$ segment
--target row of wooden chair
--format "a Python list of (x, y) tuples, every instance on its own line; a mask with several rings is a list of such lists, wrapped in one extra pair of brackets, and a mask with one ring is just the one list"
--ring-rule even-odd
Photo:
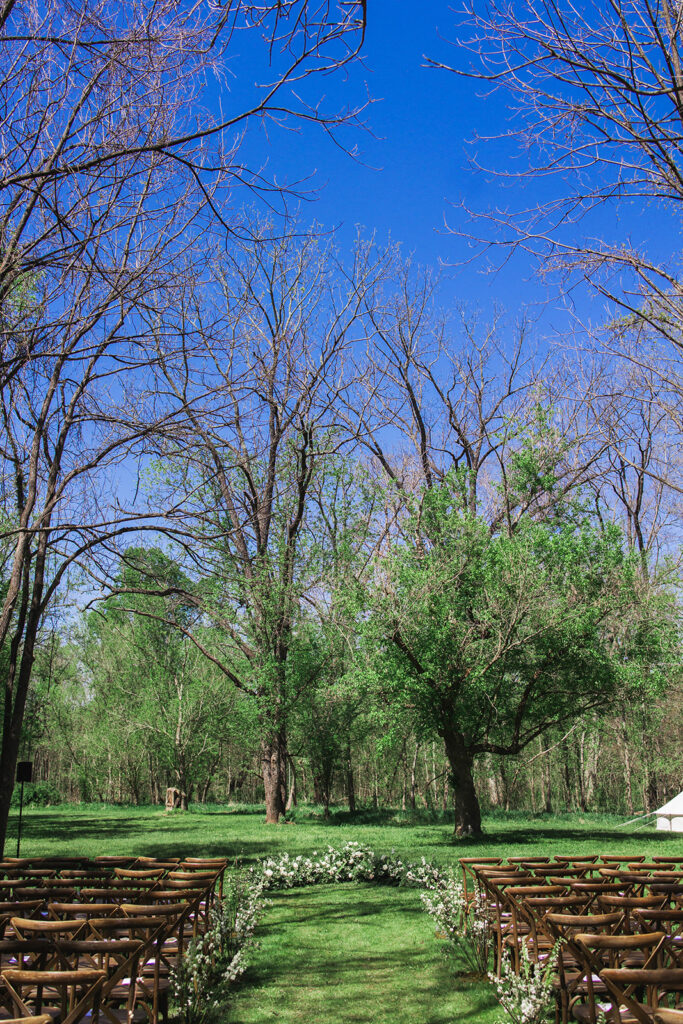
[(461, 860), (466, 901), (478, 899), (485, 912), (493, 938), (495, 969), (500, 973), (504, 957), (509, 957), (515, 970), (520, 969), (522, 949), (541, 966), (559, 945), (557, 972), (554, 981), (558, 1020), (595, 1024), (602, 1016), (612, 1024), (652, 1024), (659, 1014), (658, 1024), (674, 1024), (683, 993), (683, 858), (655, 858), (597, 855), (559, 858), (468, 859)]
[[(13, 898), (0, 903), (0, 1021), (19, 1020), (47, 1024), (73, 1024), (86, 1019), (93, 1024), (137, 1024), (138, 1020), (157, 1024), (160, 1014), (167, 1019), (170, 972), (183, 955), (188, 939), (207, 928), (212, 903), (222, 895), (222, 882), (227, 863), (221, 859), (161, 862), (126, 858), (126, 864), (109, 862), (96, 874), (98, 885), (93, 887), (92, 862), (57, 861), (1, 862), (3, 881), (17, 884), (4, 888)], [(71, 880), (73, 885), (54, 885)]]

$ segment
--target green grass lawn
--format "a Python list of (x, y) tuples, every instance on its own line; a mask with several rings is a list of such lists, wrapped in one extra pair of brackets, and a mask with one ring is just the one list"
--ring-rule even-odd
[(229, 1024), (318, 1024), (451, 1024), (456, 1021), (473, 1021), (492, 1024), (499, 1011), (488, 984), (456, 981), (435, 940), (433, 921), (422, 911), (417, 891), (349, 884), (315, 887), (276, 894), (259, 933), (261, 945), (228, 1013)]
[[(490, 1024), (500, 1015), (487, 984), (462, 978), (443, 959), (431, 919), (420, 909), (419, 894), (413, 890), (348, 884), (274, 893), (258, 932), (262, 944), (222, 1024), (264, 1024), (270, 1020), (290, 1024), (404, 1024), (444, 1024), (457, 1021)], [(479, 841), (453, 842), (452, 826), (439, 816), (363, 812), (354, 819), (340, 812), (327, 821), (308, 809), (298, 810), (296, 824), (264, 826), (262, 808), (206, 807), (172, 815), (154, 807), (69, 806), (29, 809), (24, 816), (21, 855), (95, 855), (99, 853), (155, 855), (224, 855), (247, 866), (267, 855), (309, 853), (352, 840), (366, 843), (379, 853), (394, 851), (406, 860), (426, 859), (454, 864), (459, 856), (612, 852), (683, 855), (683, 835), (673, 837), (650, 828), (637, 832), (619, 829), (620, 817), (590, 815), (524, 816), (520, 814), (484, 818), (485, 836)], [(15, 813), (5, 852), (15, 853)]]
[[(63, 805), (24, 810), (21, 855), (95, 855), (99, 853), (170, 856), (175, 855), (223, 855), (250, 865), (262, 857), (286, 851), (296, 855), (339, 845), (351, 839), (368, 844), (380, 854), (394, 849), (403, 858), (418, 859), (422, 856), (443, 863), (454, 863), (459, 856), (545, 854), (579, 854), (584, 852), (667, 853), (683, 855), (683, 834), (671, 836), (651, 828), (637, 832), (617, 828), (623, 817), (600, 815), (564, 815), (531, 817), (516, 813), (484, 817), (485, 837), (476, 841), (453, 841), (452, 826), (441, 816), (384, 811), (359, 813), (354, 819), (342, 811), (327, 821), (310, 809), (299, 810), (295, 824), (265, 826), (263, 809), (219, 806), (195, 807), (186, 813), (167, 813), (159, 807), (126, 807), (103, 805)], [(15, 853), (17, 812), (13, 811), (6, 847), (7, 855)]]

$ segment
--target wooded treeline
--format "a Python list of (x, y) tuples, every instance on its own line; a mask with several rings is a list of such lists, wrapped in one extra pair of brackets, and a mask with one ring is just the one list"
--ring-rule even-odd
[[(517, 759), (485, 760), (475, 766), (475, 783), (483, 809), (520, 810), (530, 813), (556, 813), (566, 811), (594, 811), (630, 815), (655, 809), (679, 791), (681, 772), (681, 693), (672, 692), (645, 722), (636, 713), (629, 722), (622, 716), (584, 723), (564, 740), (567, 730), (545, 736)], [(377, 808), (451, 811), (452, 799), (448, 766), (437, 740), (419, 742), (411, 734), (387, 747), (371, 734), (351, 747), (353, 780), (349, 787), (349, 761), (336, 758), (326, 792), (314, 762), (297, 748), (287, 778), (288, 812), (301, 803), (315, 804), (319, 811)], [(114, 730), (106, 742), (91, 730), (86, 716), (69, 711), (70, 728), (62, 729), (59, 713), (45, 717), (32, 743), (27, 742), (22, 755), (34, 760), (34, 785), (26, 788), (26, 799), (39, 804), (60, 802), (164, 803), (165, 785), (177, 786), (177, 775), (153, 755), (131, 761)], [(227, 739), (209, 770), (190, 785), (190, 799), (199, 802), (263, 804), (264, 797), (257, 742), (250, 745)]]
[[(75, 495), (66, 496), (59, 517), (77, 522), (46, 531), (53, 594), (38, 631), (19, 752), (38, 755), (42, 779), (69, 798), (159, 800), (171, 782), (191, 799), (265, 798), (267, 821), (278, 821), (296, 795), (321, 801), (453, 803), (458, 833), (479, 832), (481, 806), (650, 808), (676, 788), (680, 726), (677, 496), (665, 395), (653, 392), (648, 374), (612, 359), (570, 364), (559, 353), (536, 351), (525, 331), (443, 313), (433, 278), (403, 262), (398, 251), (360, 243), (349, 264), (316, 232), (279, 233), (267, 221), (213, 266), (211, 279), (179, 294), (173, 316), (149, 327), (146, 367), (136, 358), (134, 416), (117, 403), (114, 432), (137, 433), (134, 451), (119, 457), (122, 472), (139, 467), (134, 494), (121, 488), (115, 506), (123, 525), (59, 564), (60, 550), (83, 532)], [(17, 466), (34, 370), (29, 364), (6, 388), (8, 397), (21, 382), (23, 400), (5, 410)], [(69, 460), (89, 459), (88, 431), (73, 440)], [(35, 424), (49, 462), (53, 426)], [(105, 467), (97, 467), (89, 486), (112, 486)], [(99, 420), (106, 392), (91, 396)]]
[[(237, 158), (249, 124), (335, 129), (356, 121), (359, 110), (329, 111), (315, 95), (317, 79), (353, 64), (364, 40), (365, 4), (289, 2), (270, 5), (120, 5), (94, 0), (85, 5), (4, 6), (0, 21), (4, 95), (8, 98), (0, 197), (0, 413), (0, 661), (4, 690), (0, 785), (0, 844), (2, 848), (18, 756), (35, 758), (41, 783), (66, 799), (159, 800), (169, 782), (193, 799), (264, 799), (267, 822), (277, 823), (293, 800), (452, 807), (458, 836), (480, 831), (482, 807), (649, 809), (680, 787), (680, 472), (681, 398), (680, 345), (658, 291), (627, 310), (615, 300), (598, 335), (580, 327), (558, 346), (535, 336), (531, 326), (444, 303), (436, 274), (413, 265), (396, 246), (360, 235), (352, 252), (339, 252), (332, 235), (287, 215), (287, 190)], [(220, 82), (229, 69), (244, 85), (229, 92), (230, 113), (201, 98), (208, 79)], [(267, 216), (235, 204), (243, 189), (278, 208)], [(233, 60), (235, 34), (248, 41), (243, 66)]]
[(87, 560), (40, 634), (20, 752), (36, 762), (37, 799), (162, 802), (171, 784), (195, 801), (265, 801), (269, 818), (276, 820), (298, 800), (322, 805), (452, 808), (461, 832), (478, 831), (480, 808), (638, 812), (655, 807), (679, 789), (681, 720), (677, 496), (659, 471), (668, 456), (670, 426), (662, 394), (653, 395), (648, 376), (613, 359), (569, 365), (561, 354), (538, 353), (526, 333), (439, 310), (437, 282), (403, 262), (396, 251), (361, 247), (350, 267), (315, 233), (277, 237), (266, 223), (250, 243), (240, 242), (205, 294), (193, 292), (194, 316), (152, 366), (154, 388), (174, 410), (145, 439), (147, 459), (135, 500), (164, 510), (153, 533), (125, 533)]

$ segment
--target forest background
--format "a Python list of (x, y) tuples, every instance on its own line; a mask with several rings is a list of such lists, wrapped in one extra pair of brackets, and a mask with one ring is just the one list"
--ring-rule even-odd
[[(457, 79), (474, 98), (473, 76), (505, 90), (519, 117), (491, 153), (504, 164), (513, 146), (537, 198), (517, 216), (473, 209), (449, 242), (459, 255), (467, 241), (516, 274), (540, 264), (544, 283), (525, 283), (533, 313), (457, 302), (453, 281), (368, 229), (331, 231), (307, 218), (310, 184), (302, 170), (310, 139), (332, 135), (343, 150), (369, 117), (356, 66), (367, 47), (364, 5), (301, 2), (261, 7), (212, 5), (4, 5), (0, 17), (4, 95), (2, 221), (1, 667), (4, 679), (0, 827), (4, 838), (18, 758), (35, 761), (34, 800), (159, 801), (173, 784), (190, 800), (265, 800), (267, 821), (278, 822), (299, 798), (330, 804), (453, 808), (457, 835), (479, 832), (481, 807), (649, 811), (680, 789), (680, 294), (675, 231), (652, 242), (653, 225), (672, 222), (679, 199), (677, 51), (681, 18), (634, 3), (590, 7), (573, 26), (548, 2), (531, 22), (495, 5), (468, 12), (469, 63), (454, 67), (436, 54), (423, 74)], [(296, 127), (298, 151), (286, 178), (274, 166), (287, 157), (286, 132)], [(609, 235), (627, 210), (629, 229), (648, 221), (641, 238)], [(473, 206), (501, 187), (499, 178), (464, 195)], [(629, 65), (634, 39), (645, 58)]]

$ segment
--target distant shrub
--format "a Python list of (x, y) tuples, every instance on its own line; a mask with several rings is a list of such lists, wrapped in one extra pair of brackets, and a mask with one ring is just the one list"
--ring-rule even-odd
[[(39, 782), (37, 783), (28, 783), (24, 784), (24, 790), (23, 801), (24, 807), (31, 806), (38, 806), (43, 807), (61, 803), (61, 797), (58, 788), (50, 782)], [(20, 802), (20, 786), (15, 786), (12, 796), (11, 806), (18, 809)]]

